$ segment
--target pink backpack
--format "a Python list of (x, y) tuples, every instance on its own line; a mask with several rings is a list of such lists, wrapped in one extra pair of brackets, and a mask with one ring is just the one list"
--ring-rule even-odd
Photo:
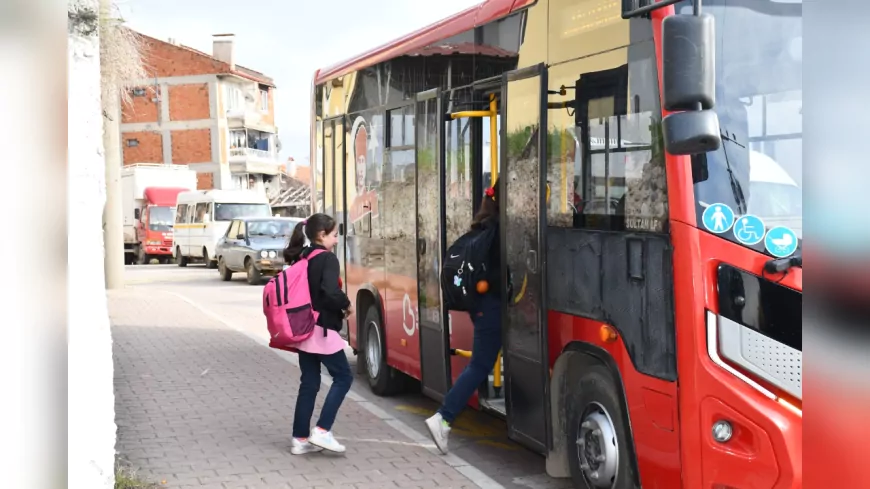
[(308, 261), (325, 250), (314, 250), (309, 255), (278, 274), (267, 283), (263, 292), (263, 311), (266, 317), (268, 330), (270, 335), (270, 347), (285, 350), (292, 350), (296, 344), (309, 338), (312, 334), (319, 314), (313, 310), (309, 288), (308, 273)]

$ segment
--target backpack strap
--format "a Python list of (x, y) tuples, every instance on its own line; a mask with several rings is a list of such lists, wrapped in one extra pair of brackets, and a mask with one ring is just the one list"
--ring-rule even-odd
[(313, 249), (304, 259), (309, 260), (314, 257), (322, 253), (326, 252), (326, 250), (318, 249)]

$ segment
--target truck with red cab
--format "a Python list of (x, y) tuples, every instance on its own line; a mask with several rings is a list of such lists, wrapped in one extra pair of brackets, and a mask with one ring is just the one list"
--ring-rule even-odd
[(178, 193), (196, 189), (196, 172), (182, 165), (144, 164), (124, 166), (121, 173), (124, 225), (125, 263), (149, 264), (152, 259), (156, 259), (163, 263), (169, 263), (172, 257), (173, 235), (176, 201)]

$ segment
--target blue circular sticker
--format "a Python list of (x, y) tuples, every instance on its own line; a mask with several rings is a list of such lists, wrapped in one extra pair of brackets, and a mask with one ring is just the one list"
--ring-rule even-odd
[(749, 246), (758, 244), (764, 239), (765, 233), (764, 223), (761, 218), (750, 214), (738, 218), (734, 226), (734, 235), (738, 242)]
[(790, 256), (797, 250), (798, 242), (796, 234), (789, 228), (778, 226), (768, 231), (765, 240), (765, 247), (769, 253), (778, 258), (782, 258)]
[(712, 233), (721, 234), (726, 232), (731, 228), (734, 223), (735, 217), (734, 213), (729, 206), (721, 203), (715, 203), (707, 207), (702, 216), (703, 225)]

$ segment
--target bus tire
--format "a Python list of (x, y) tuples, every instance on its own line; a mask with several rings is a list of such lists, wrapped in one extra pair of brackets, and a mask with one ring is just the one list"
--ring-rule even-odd
[(377, 396), (390, 396), (400, 391), (402, 386), (401, 374), (387, 364), (384, 330), (378, 309), (376, 305), (370, 305), (366, 312), (364, 323), (365, 339), (364, 352), (365, 372), (372, 390)]
[(568, 461), (574, 487), (588, 489), (634, 489), (636, 477), (629, 447), (628, 430), (623, 421), (624, 417), (621, 398), (611, 374), (604, 366), (594, 365), (589, 367), (582, 373), (571, 394), (566, 397), (566, 413), (568, 417)]
[(188, 264), (188, 257), (185, 257), (182, 253), (180, 247), (176, 247), (176, 262), (178, 267), (186, 267)]

